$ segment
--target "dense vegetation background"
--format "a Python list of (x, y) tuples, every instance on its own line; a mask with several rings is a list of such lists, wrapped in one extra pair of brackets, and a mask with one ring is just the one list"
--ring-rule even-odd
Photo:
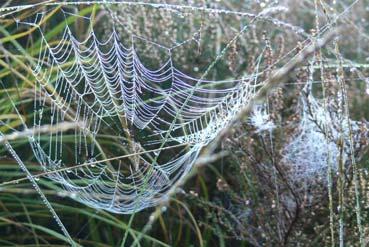
[[(321, 49), (317, 48), (283, 77), (283, 83), (268, 90), (265, 97), (258, 101), (254, 111), (243, 116), (217, 144), (214, 154), (217, 158), (208, 163), (197, 166), (193, 175), (176, 192), (167, 203), (132, 214), (119, 215), (88, 207), (71, 199), (72, 195), (61, 192), (55, 183), (42, 176), (37, 181), (75, 242), (83, 246), (337, 246), (366, 246), (369, 242), (367, 149), (368, 135), (368, 110), (369, 0), (346, 0), (214, 1), (200, 0), (167, 2), (170, 6), (165, 7), (137, 4), (80, 4), (64, 6), (37, 4), (37, 1), (0, 1), (0, 8), (25, 4), (35, 4), (33, 8), (13, 12), (9, 10), (0, 12), (0, 133), (7, 135), (24, 130), (20, 118), (27, 122), (32, 122), (35, 79), (30, 71), (29, 63), (38, 57), (40, 34), (21, 22), (33, 22), (38, 13), (45, 13), (48, 19), (40, 27), (49, 40), (58, 40), (67, 22), (80, 40), (87, 36), (91, 22), (96, 33), (103, 39), (114, 24), (123, 39), (129, 41), (132, 33), (167, 46), (181, 43), (173, 52), (174, 64), (188, 74), (199, 77), (221, 53), (222, 57), (210, 71), (206, 78), (213, 80), (239, 78), (257, 71), (262, 71), (257, 81), (267, 81), (280, 69), (296, 60), (295, 55), (334, 32), (333, 36)], [(28, 180), (17, 183), (6, 183), (26, 176), (0, 141), (0, 246), (62, 246), (69, 245), (52, 216)], [(42, 172), (25, 138), (18, 138), (10, 142), (33, 175)], [(137, 50), (144, 62), (153, 68), (164, 61), (168, 55), (145, 42), (137, 42)], [(334, 135), (330, 136), (316, 119), (320, 114), (316, 108), (325, 102)], [(336, 156), (331, 160), (327, 147), (332, 145)], [(248, 26), (247, 32), (238, 35), (244, 26)], [(258, 15), (264, 11), (264, 15), (256, 18), (246, 14)], [(230, 12), (209, 11), (211, 8)], [(189, 39), (193, 41), (186, 43), (180, 42)]]

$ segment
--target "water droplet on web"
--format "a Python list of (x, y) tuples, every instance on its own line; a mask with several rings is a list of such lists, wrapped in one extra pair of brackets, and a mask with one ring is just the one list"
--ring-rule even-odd
[(77, 194), (73, 192), (73, 193), (70, 194), (70, 196), (73, 200), (74, 199), (77, 197)]
[(366, 94), (368, 94), (369, 96), (369, 80), (366, 80), (366, 92), (365, 90)]

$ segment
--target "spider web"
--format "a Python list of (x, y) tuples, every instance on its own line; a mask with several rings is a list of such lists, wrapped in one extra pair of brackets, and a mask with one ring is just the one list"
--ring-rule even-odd
[[(158, 204), (165, 199), (171, 186), (183, 177), (187, 175), (203, 147), (209, 143), (234, 117), (247, 102), (254, 96), (261, 85), (257, 84), (256, 75), (228, 80), (207, 80), (190, 76), (175, 67), (172, 56), (173, 49), (192, 40), (187, 40), (172, 47), (167, 47), (137, 36), (133, 36), (128, 46), (126, 41), (122, 41), (120, 33), (114, 28), (104, 40), (100, 39), (92, 28), (85, 39), (80, 40), (75, 36), (71, 27), (67, 24), (61, 36), (55, 43), (48, 40), (38, 22), (42, 22), (43, 16), (38, 14), (34, 22), (24, 23), (40, 30), (41, 40), (37, 63), (32, 65), (32, 72), (37, 81), (34, 91), (34, 129), (40, 129), (47, 124), (57, 127), (66, 121), (78, 123), (80, 128), (70, 131), (58, 131), (48, 134), (37, 134), (30, 137), (29, 141), (36, 159), (43, 169), (48, 178), (58, 183), (63, 191), (72, 198), (91, 207), (117, 213), (129, 214)], [(145, 66), (135, 46), (135, 39), (146, 42), (154, 49), (164, 50), (168, 58), (163, 64), (154, 69)]]

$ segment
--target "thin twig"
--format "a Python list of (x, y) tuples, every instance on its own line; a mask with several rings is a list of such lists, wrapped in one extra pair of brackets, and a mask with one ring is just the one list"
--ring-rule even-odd
[[(33, 175), (33, 178), (39, 178), (65, 171), (70, 171), (74, 169), (90, 166), (100, 163), (116, 160), (127, 158), (138, 155), (165, 150), (173, 148), (182, 147), (183, 147), (190, 144), (188, 143), (183, 143), (175, 145), (172, 146), (154, 149), (137, 152), (115, 157), (99, 160), (88, 162), (82, 164), (74, 165), (53, 170), (48, 171)], [(27, 176), (22, 178), (16, 179), (4, 182), (0, 184), (0, 187), (11, 184), (15, 184), (28, 180)]]
[(24, 131), (17, 131), (7, 135), (4, 135), (0, 136), (0, 144), (5, 143), (5, 142), (30, 137), (40, 134), (46, 134), (44, 133), (51, 134), (60, 132), (64, 132), (73, 129), (83, 129), (85, 125), (81, 122), (62, 122), (56, 125), (43, 125), (39, 127), (35, 127), (23, 130)]

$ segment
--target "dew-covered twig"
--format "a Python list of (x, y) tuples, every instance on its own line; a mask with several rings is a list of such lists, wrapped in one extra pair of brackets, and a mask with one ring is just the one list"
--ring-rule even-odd
[(85, 125), (81, 122), (62, 122), (56, 125), (43, 125), (39, 127), (35, 127), (26, 129), (22, 131), (17, 131), (10, 134), (0, 136), (0, 144), (10, 141), (31, 137), (40, 134), (51, 134), (55, 133), (64, 132), (73, 129), (83, 129)]

